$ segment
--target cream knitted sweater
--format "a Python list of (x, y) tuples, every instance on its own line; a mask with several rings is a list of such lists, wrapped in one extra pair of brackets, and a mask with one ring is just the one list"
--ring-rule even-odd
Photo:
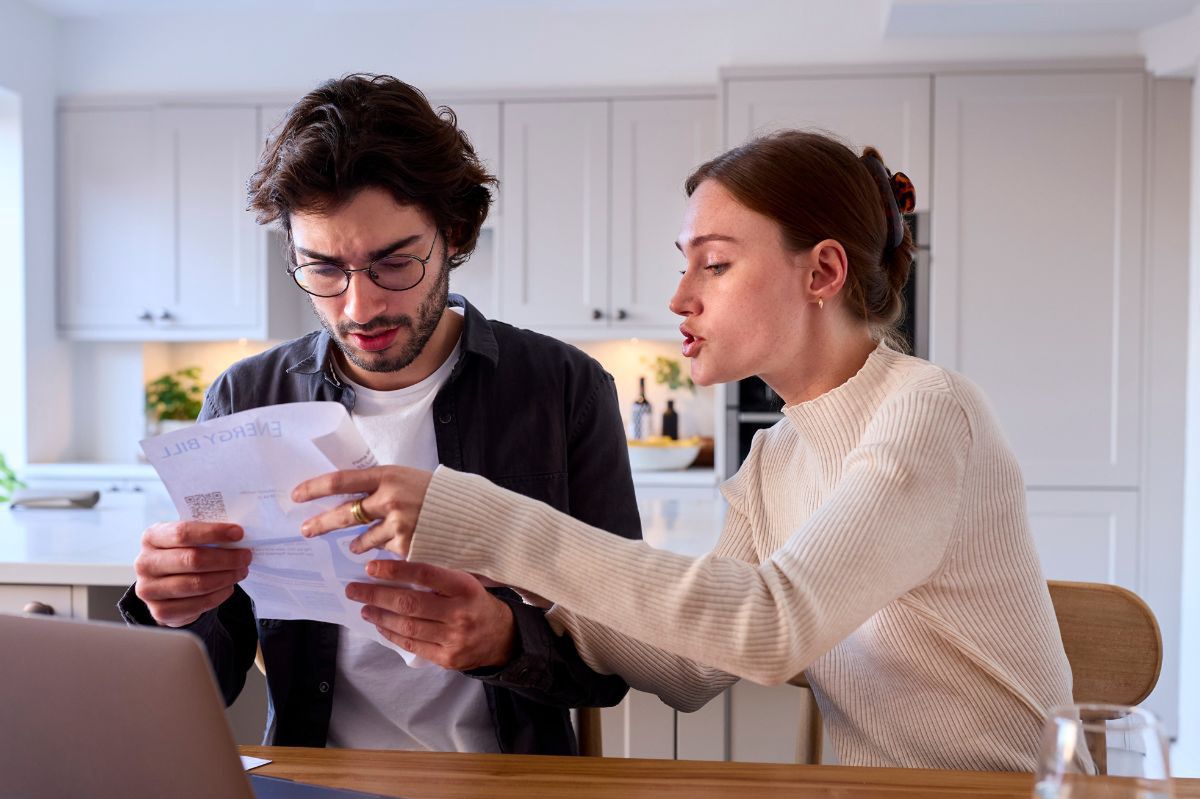
[(712, 554), (695, 560), (609, 535), (476, 476), (439, 468), (432, 479), (409, 553), (413, 560), (477, 572), (551, 599), (551, 623), (571, 635), (584, 659), (598, 671), (619, 673), (636, 688), (653, 692), (680, 709), (695, 709), (739, 677), (768, 685), (806, 672), (841, 761), (845, 764), (993, 770), (1034, 770), (1041, 720), (1052, 705), (1071, 702), (1071, 678), (1050, 599), (1028, 528), (1024, 488), (1018, 465), (978, 390), (961, 376), (880, 346), (851, 380), (817, 399), (785, 408), (785, 420), (757, 435), (743, 468), (721, 488), (730, 506), (721, 540)]

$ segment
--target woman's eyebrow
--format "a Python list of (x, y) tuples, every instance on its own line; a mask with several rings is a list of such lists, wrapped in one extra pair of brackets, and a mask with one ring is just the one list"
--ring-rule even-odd
[[(738, 240), (734, 237), (722, 234), (713, 233), (693, 237), (686, 246), (693, 247), (712, 241), (722, 241), (736, 243)], [(677, 240), (674, 245), (682, 252), (684, 248), (684, 245)]]

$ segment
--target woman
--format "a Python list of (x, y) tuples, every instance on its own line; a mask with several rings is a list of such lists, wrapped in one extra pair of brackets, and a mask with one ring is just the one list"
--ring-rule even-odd
[[(473, 476), (440, 468), (432, 475), (396, 467), (323, 476), (297, 487), (296, 500), (360, 491), (367, 496), (306, 522), (306, 536), (349, 526), (365, 516), (381, 520), (357, 544), (407, 553), (414, 563), (377, 563), (368, 572), (377, 577), (420, 581), (419, 562), (470, 570), (548, 598), (554, 626), (571, 635), (588, 663), (687, 711), (698, 707), (739, 677), (773, 685), (805, 672), (843, 764), (1033, 771), (1041, 721), (1051, 706), (1071, 700), (1071, 675), (1027, 523), (1024, 488), (1018, 466), (979, 391), (963, 378), (889, 346), (914, 248), (900, 216), (913, 200), (905, 178), (891, 175), (874, 149), (859, 158), (838, 142), (814, 133), (784, 132), (751, 142), (702, 165), (687, 181), (688, 208), (678, 245), (687, 262), (670, 308), (685, 319), (680, 328), (693, 379), (704, 386), (759, 374), (786, 402), (783, 422), (757, 434), (744, 466), (721, 488), (730, 505), (722, 538), (712, 554), (695, 560), (616, 538)], [(402, 646), (420, 648), (420, 625), (384, 608), (363, 611)]]

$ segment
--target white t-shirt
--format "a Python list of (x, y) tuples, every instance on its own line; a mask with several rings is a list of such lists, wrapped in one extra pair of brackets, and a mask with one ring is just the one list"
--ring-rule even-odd
[[(422, 750), (492, 753), (500, 751), (482, 683), (458, 672), (435, 667), (410, 668), (398, 653), (342, 627), (339, 636), (333, 704), (327, 739), (328, 746), (348, 748)], [(432, 471), (438, 464), (432, 405), (459, 357), (460, 345), (456, 346), (446, 361), (429, 377), (413, 386), (393, 391), (377, 391), (360, 386), (340, 373), (338, 377), (354, 387), (357, 399), (351, 417), (381, 465), (407, 465)]]

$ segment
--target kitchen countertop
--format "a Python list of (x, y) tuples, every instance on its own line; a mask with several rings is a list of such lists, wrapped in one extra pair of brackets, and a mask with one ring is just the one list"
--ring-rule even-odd
[[(153, 522), (178, 518), (165, 493), (103, 492), (96, 508), (85, 510), (12, 509), (0, 506), (0, 584), (28, 584), (125, 586), (133, 582), (133, 562), (138, 552), (142, 531)], [(645, 540), (653, 546), (695, 557), (710, 551), (720, 534), (726, 505), (715, 491), (690, 491), (687, 496), (669, 497), (661, 492), (638, 496)]]

